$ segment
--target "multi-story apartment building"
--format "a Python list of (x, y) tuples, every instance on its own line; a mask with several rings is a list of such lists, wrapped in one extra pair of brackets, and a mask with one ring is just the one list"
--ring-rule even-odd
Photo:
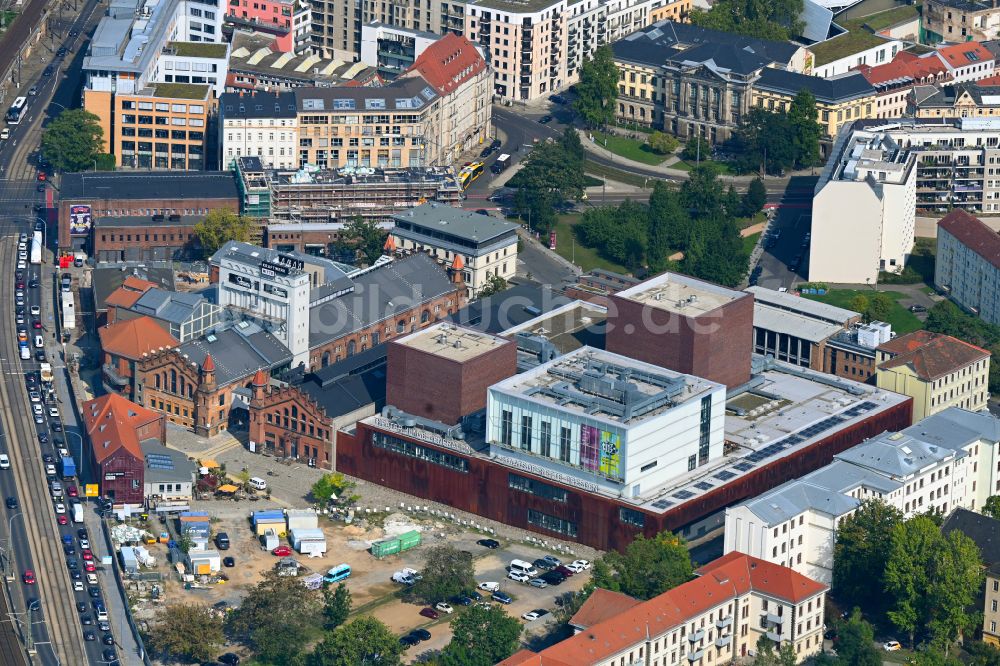
[(921, 30), (924, 43), (979, 41), (997, 39), (1000, 35), (1000, 9), (990, 0), (928, 0), (923, 7)]
[(402, 78), (416, 77), (425, 81), (434, 87), (440, 97), (440, 125), (437, 137), (432, 138), (440, 147), (440, 164), (450, 165), (467, 151), (489, 141), (492, 134), (492, 81), (491, 70), (477, 48), (466, 38), (449, 33), (423, 51)]
[(938, 228), (934, 284), (959, 306), (992, 324), (1000, 324), (1000, 236), (980, 220), (962, 210), (954, 210), (939, 221)]
[(394, 78), (410, 68), (418, 57), (432, 44), (443, 37), (439, 34), (374, 22), (363, 25), (361, 30), (360, 61), (372, 67), (376, 67), (380, 75), (388, 79)]
[(829, 583), (832, 579), (834, 542), (841, 523), (866, 500), (878, 499), (902, 511), (906, 517), (930, 511), (946, 514), (958, 508), (980, 508), (995, 484), (1000, 422), (992, 415), (950, 408), (897, 433), (883, 433), (835, 456), (831, 464), (726, 510), (724, 552), (739, 551), (794, 570), (817, 581)]
[(910, 93), (915, 86), (940, 84), (950, 80), (950, 74), (944, 64), (936, 57), (922, 57), (908, 51), (900, 51), (891, 62), (875, 66), (863, 65), (857, 68), (876, 90), (876, 99), (873, 112), (869, 117), (881, 119), (891, 119), (912, 116), (909, 106)]
[(989, 397), (988, 387), (990, 352), (956, 338), (919, 329), (912, 333), (897, 337), (876, 348), (877, 387), (913, 397), (914, 420), (932, 415), (950, 407), (957, 407), (973, 411), (986, 409)]
[(426, 252), (439, 261), (457, 271), (463, 271), (470, 298), (474, 298), (493, 275), (509, 281), (516, 273), (518, 237), (515, 224), (450, 206), (428, 203), (394, 215), (395, 225), (390, 232), (389, 244), (392, 250), (402, 253)]
[[(883, 134), (847, 131), (840, 134), (815, 188), (809, 255), (808, 275), (810, 280), (861, 284), (877, 281), (879, 271), (898, 272), (902, 270), (914, 244), (916, 189), (916, 155)], [(852, 261), (843, 261), (848, 255)]]
[(309, 48), (311, 39), (310, 6), (303, 0), (230, 0), (226, 20), (237, 28), (273, 35), (275, 49), (283, 53), (291, 52), (300, 53)]
[(798, 93), (803, 90), (811, 92), (815, 99), (819, 122), (826, 138), (835, 137), (842, 124), (856, 119), (871, 118), (876, 108), (875, 99), (878, 91), (859, 73), (853, 72), (826, 78), (772, 68), (764, 68), (753, 85), (753, 105), (771, 110), (786, 111)]
[(298, 168), (298, 121), (297, 108), (294, 94), (290, 92), (276, 93), (254, 92), (247, 95), (240, 93), (225, 93), (219, 99), (220, 117), (218, 136), (219, 163), (222, 168), (233, 168), (236, 159), (242, 156), (257, 156), (267, 168), (291, 169)]
[(940, 86), (918, 86), (914, 88), (911, 98), (912, 115), (917, 118), (945, 118), (990, 117), (1000, 116), (1000, 86), (982, 86), (974, 83)]
[(206, 120), (216, 97), (225, 87), (229, 47), (221, 41), (222, 11), (217, 0), (114, 0), (96, 30), (83, 63), (83, 107), (98, 116), (104, 135), (104, 149), (115, 155), (119, 167), (203, 169), (205, 165)]
[(798, 664), (821, 650), (824, 616), (824, 597), (828, 587), (791, 570), (741, 553), (730, 553), (698, 569), (694, 579), (647, 601), (640, 601), (619, 593), (597, 588), (568, 623), (575, 629), (574, 635), (537, 653), (523, 649), (496, 666), (537, 666), (547, 664), (594, 666), (693, 664), (712, 666), (735, 663), (738, 659), (754, 653), (758, 641), (765, 635), (780, 647), (791, 644)]
[(1000, 548), (996, 536), (1000, 531), (1000, 521), (984, 514), (960, 509), (946, 518), (941, 527), (942, 534), (947, 537), (956, 530), (973, 541), (978, 548), (985, 576), (984, 594), (978, 596), (983, 603), (982, 641), (995, 647), (1000, 647)]
[(620, 72), (617, 117), (620, 121), (664, 129), (682, 137), (701, 135), (713, 143), (729, 140), (735, 128), (751, 107), (754, 83), (765, 69), (773, 67), (803, 73), (809, 62), (807, 49), (793, 44), (733, 35), (687, 24), (664, 21), (635, 32), (613, 43), (614, 58)]
[(987, 78), (994, 74), (995, 60), (991, 51), (978, 42), (971, 42), (939, 47), (934, 54), (945, 66), (955, 84)]

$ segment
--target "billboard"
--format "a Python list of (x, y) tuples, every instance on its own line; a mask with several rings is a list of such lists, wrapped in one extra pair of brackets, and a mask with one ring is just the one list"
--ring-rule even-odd
[(90, 205), (72, 205), (69, 210), (69, 227), (71, 236), (87, 236), (90, 232), (92, 224), (92, 210)]
[(618, 479), (622, 478), (620, 467), (620, 438), (617, 434), (601, 430), (588, 425), (581, 425), (580, 464), (583, 469), (599, 473), (604, 476), (611, 479)]

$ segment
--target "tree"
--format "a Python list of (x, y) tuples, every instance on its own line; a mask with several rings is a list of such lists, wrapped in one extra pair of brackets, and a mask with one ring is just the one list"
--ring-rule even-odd
[(688, 245), (691, 232), (691, 222), (680, 192), (671, 188), (663, 181), (656, 181), (648, 204), (647, 259), (650, 269), (656, 271), (665, 270), (669, 262), (667, 258), (673, 250), (684, 250)]
[(788, 113), (788, 121), (792, 133), (791, 138), (794, 150), (796, 168), (810, 167), (820, 163), (819, 141), (822, 135), (822, 129), (819, 123), (815, 97), (807, 90), (803, 89), (797, 93), (790, 106)]
[(753, 663), (756, 666), (796, 666), (797, 658), (794, 647), (791, 643), (787, 642), (777, 650), (775, 643), (765, 635), (761, 635), (756, 646), (757, 650), (757, 654)]
[(721, 185), (718, 181), (718, 167), (710, 162), (703, 162), (690, 170), (688, 179), (681, 185), (681, 192), (689, 212), (693, 218), (703, 218), (716, 217), (724, 213), (723, 202), (723, 190)]
[(758, 172), (762, 169), (769, 174), (778, 174), (795, 164), (795, 145), (789, 138), (792, 134), (788, 116), (781, 112), (774, 112), (758, 107), (752, 107), (741, 121), (735, 132), (730, 145), (735, 155), (733, 165), (739, 172)]
[(891, 548), (891, 534), (894, 527), (902, 522), (902, 512), (880, 500), (866, 500), (851, 516), (841, 522), (834, 549), (833, 590), (838, 599), (845, 605), (876, 609), (884, 609), (883, 578), (884, 567)]
[(803, 11), (803, 0), (717, 0), (709, 11), (697, 9), (692, 11), (689, 18), (693, 24), (718, 30), (772, 40), (785, 41), (800, 34), (803, 27), (800, 17)]
[(327, 473), (320, 477), (313, 485), (310, 492), (316, 502), (324, 505), (332, 501), (338, 501), (349, 504), (356, 500), (358, 496), (350, 494), (356, 486), (355, 482), (349, 480), (340, 472)]
[(598, 127), (606, 125), (614, 120), (618, 88), (619, 72), (614, 60), (610, 45), (603, 45), (595, 51), (592, 59), (585, 59), (580, 69), (579, 81), (576, 85), (577, 98), (574, 103), (574, 107), (589, 127)]
[(148, 644), (151, 651), (166, 661), (180, 660), (200, 662), (210, 660), (224, 641), (222, 620), (210, 611), (208, 607), (195, 604), (172, 604), (160, 609), (150, 626)]
[(706, 138), (696, 135), (692, 135), (687, 141), (681, 155), (682, 158), (690, 162), (701, 162), (711, 160), (711, 145)]
[(501, 606), (485, 606), (475, 605), (451, 621), (453, 636), (451, 642), (446, 646), (441, 654), (439, 662), (441, 666), (491, 666), (510, 657), (517, 649), (522, 626), (519, 620), (509, 616)]
[(476, 298), (485, 298), (504, 291), (508, 289), (508, 284), (506, 280), (497, 274), (490, 274), (487, 278), (485, 283), (478, 293)]
[(868, 321), (884, 321), (888, 316), (892, 308), (895, 303), (892, 298), (883, 292), (877, 292), (869, 298), (868, 308), (863, 313)]
[(329, 633), (313, 650), (306, 659), (306, 666), (363, 666), (367, 664), (374, 666), (395, 666), (401, 663), (402, 647), (397, 636), (383, 623), (374, 617), (363, 615)]
[(600, 254), (633, 270), (642, 266), (645, 256), (648, 220), (648, 216), (645, 206), (626, 200), (616, 207), (608, 206), (589, 209), (585, 212), (575, 231), (585, 245), (597, 248)]
[(99, 117), (83, 109), (65, 109), (47, 125), (43, 133), (41, 143), (41, 153), (58, 172), (78, 172), (94, 168), (94, 162), (102, 153), (102, 141), (104, 136)]
[(742, 206), (742, 214), (746, 217), (750, 217), (760, 212), (767, 201), (767, 192), (766, 187), (762, 179), (758, 177), (752, 180), (749, 184), (746, 192), (743, 197)]
[(661, 154), (669, 154), (674, 152), (679, 145), (678, 141), (673, 135), (659, 131), (654, 131), (647, 139), (647, 143), (654, 152)]
[(367, 220), (358, 215), (346, 225), (341, 235), (344, 240), (354, 244), (361, 258), (367, 265), (371, 265), (382, 256), (386, 238), (386, 234), (374, 220)]
[(333, 630), (342, 625), (347, 619), (350, 613), (352, 605), (352, 598), (350, 592), (344, 583), (340, 583), (334, 588), (330, 585), (325, 586), (323, 590), (323, 601), (324, 629)]
[(928, 563), (931, 570), (928, 592), (930, 616), (927, 626), (933, 643), (944, 647), (944, 657), (948, 657), (950, 646), (967, 631), (974, 631), (978, 614), (970, 611), (983, 584), (982, 559), (978, 546), (962, 532), (954, 530), (942, 538), (940, 552)]
[(624, 553), (612, 551), (599, 558), (600, 566), (594, 565), (593, 580), (595, 586), (623, 593), (642, 600), (648, 600), (691, 579), (693, 570), (689, 552), (683, 539), (665, 530), (651, 539), (640, 535), (628, 545)]
[(518, 188), (515, 200), (515, 206), (522, 217), (527, 220), (531, 229), (546, 234), (553, 228), (556, 220), (555, 210), (564, 200), (576, 200), (582, 197), (585, 185), (583, 148), (575, 132), (567, 132), (557, 141), (548, 141), (537, 144), (523, 161), (521, 170), (508, 182), (508, 186)]
[(307, 590), (297, 578), (280, 576), (275, 571), (268, 571), (257, 585), (251, 588), (239, 607), (228, 615), (225, 624), (226, 633), (232, 638), (244, 643), (253, 649), (261, 660), (276, 663), (288, 663), (298, 655), (303, 645), (309, 642), (315, 630), (321, 626), (323, 606), (319, 591)]
[(408, 591), (408, 596), (421, 600), (426, 603), (435, 603), (474, 589), (475, 585), (473, 562), (471, 553), (459, 550), (449, 545), (438, 545), (427, 549), (422, 579), (417, 581)]
[(848, 620), (839, 626), (838, 633), (837, 651), (839, 663), (852, 666), (881, 666), (882, 660), (874, 644), (874, 628), (862, 618), (860, 610), (855, 608)]
[(250, 220), (239, 215), (232, 211), (224, 209), (213, 209), (199, 222), (195, 225), (194, 230), (206, 258), (211, 256), (226, 243), (230, 241), (239, 241), (246, 242), (250, 240), (252, 226)]
[(914, 636), (923, 619), (928, 616), (929, 569), (925, 558), (938, 552), (941, 536), (937, 527), (928, 517), (917, 516), (895, 526), (891, 533), (889, 556), (885, 562), (885, 588), (893, 600), (886, 616), (898, 629), (908, 634), (910, 646), (914, 645)]
[(987, 498), (987, 499), (981, 511), (985, 515), (995, 519), (1000, 519), (1000, 495), (994, 495)]

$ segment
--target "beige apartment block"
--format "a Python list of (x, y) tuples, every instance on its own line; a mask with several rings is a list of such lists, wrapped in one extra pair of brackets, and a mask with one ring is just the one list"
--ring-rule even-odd
[(922, 15), (922, 27), (925, 34), (926, 43), (948, 42), (955, 43), (970, 41), (981, 41), (997, 39), (1000, 34), (1000, 7), (991, 0), (928, 0), (924, 3)]

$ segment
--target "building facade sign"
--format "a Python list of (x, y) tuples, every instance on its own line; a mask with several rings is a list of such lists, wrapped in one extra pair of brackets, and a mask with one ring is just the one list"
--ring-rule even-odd
[(291, 268), (287, 265), (265, 261), (262, 261), (259, 266), (259, 269), (262, 277), (267, 277), (288, 276), (291, 272)]
[(228, 281), (232, 284), (234, 284), (242, 288), (250, 290), (256, 290), (258, 283), (242, 275), (230, 272), (228, 276)]
[(507, 466), (566, 485), (573, 486), (592, 493), (597, 493), (599, 490), (598, 484), (553, 471), (532, 463), (515, 458), (497, 454), (495, 460)]
[(303, 270), (305, 265), (303, 261), (284, 254), (278, 254), (275, 262), (292, 270)]
[(469, 455), (475, 452), (467, 445), (453, 440), (449, 440), (433, 433), (417, 428), (410, 428), (402, 426), (388, 419), (381, 417), (374, 417), (372, 423), (375, 427), (402, 435), (417, 440), (430, 444), (443, 447), (461, 453)]
[(284, 298), (288, 298), (288, 292), (286, 289), (268, 283), (264, 283), (263, 287), (263, 291), (270, 294)]
[(74, 205), (70, 207), (70, 232), (71, 236), (87, 236), (91, 230), (92, 222), (92, 210), (90, 205)]

